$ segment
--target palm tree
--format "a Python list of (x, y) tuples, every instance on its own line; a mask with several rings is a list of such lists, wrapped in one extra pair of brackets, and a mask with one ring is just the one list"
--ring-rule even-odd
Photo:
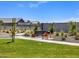
[(14, 42), (15, 38), (15, 32), (16, 22), (16, 18), (12, 18), (12, 42)]
[(76, 22), (72, 22), (71, 20), (70, 25), (70, 34), (75, 35), (76, 35), (77, 29)]

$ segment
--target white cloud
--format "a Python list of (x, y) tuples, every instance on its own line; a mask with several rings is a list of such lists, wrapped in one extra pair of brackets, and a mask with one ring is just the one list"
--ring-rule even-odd
[[(48, 1), (38, 1), (35, 3), (31, 2), (26, 5), (31, 8), (36, 7), (34, 8), (38, 7), (43, 4), (48, 3)], [(25, 7), (27, 6), (21, 3), (20, 3), (16, 5), (19, 7)]]
[(31, 7), (29, 8), (38, 7), (43, 4), (48, 3), (48, 1), (40, 1), (36, 3), (29, 3), (29, 7)]
[(67, 22), (74, 21), (79, 22), (79, 18), (73, 17), (68, 19), (63, 20), (63, 22)]
[(48, 1), (39, 1), (38, 4), (43, 4), (48, 3)]
[(53, 22), (58, 23), (63, 23), (73, 21), (79, 22), (79, 18), (73, 17), (71, 17), (71, 18), (59, 20), (55, 19), (57, 20), (53, 20)]
[(79, 18), (73, 18), (70, 20), (74, 21), (79, 22)]
[(18, 7), (24, 7), (24, 4), (19, 3), (18, 5), (17, 3)]
[(29, 6), (31, 8), (40, 6), (37, 4), (30, 3)]

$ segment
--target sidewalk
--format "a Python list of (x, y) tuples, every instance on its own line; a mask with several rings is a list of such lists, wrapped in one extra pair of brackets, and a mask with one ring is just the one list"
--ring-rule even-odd
[[(33, 40), (43, 42), (53, 43), (60, 44), (70, 45), (75, 46), (79, 46), (79, 43), (73, 43), (69, 42), (59, 41), (49, 40), (51, 39), (47, 40), (41, 38), (37, 38), (27, 37), (20, 36), (16, 36), (16, 38), (21, 39), (29, 40)], [(53, 38), (52, 37), (52, 39), (53, 39)]]

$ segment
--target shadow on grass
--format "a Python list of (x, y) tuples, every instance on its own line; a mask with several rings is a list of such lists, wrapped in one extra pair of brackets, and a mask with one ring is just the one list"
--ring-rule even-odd
[(6, 42), (8, 41), (0, 43), (1, 44), (11, 44), (15, 42), (10, 41)]
[(1, 43), (0, 44), (10, 44), (12, 42), (3, 42)]
[(6, 42), (6, 44), (15, 43), (11, 41), (12, 42)]

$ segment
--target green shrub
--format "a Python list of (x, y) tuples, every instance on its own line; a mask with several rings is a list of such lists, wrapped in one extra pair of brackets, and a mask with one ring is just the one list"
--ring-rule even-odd
[(6, 32), (7, 33), (9, 33), (8, 29)]
[(75, 36), (77, 31), (77, 26), (76, 22), (71, 21), (70, 24), (69, 32), (70, 36)]
[(60, 33), (56, 32), (56, 36), (59, 36), (59, 34)]
[(65, 34), (65, 38), (67, 38), (67, 34)]
[(66, 39), (67, 38), (63, 36), (62, 39), (62, 41), (65, 41)]
[(79, 34), (76, 34), (75, 36), (75, 40), (79, 40)]
[(61, 30), (61, 36), (65, 35), (64, 34), (63, 30), (62, 32)]

